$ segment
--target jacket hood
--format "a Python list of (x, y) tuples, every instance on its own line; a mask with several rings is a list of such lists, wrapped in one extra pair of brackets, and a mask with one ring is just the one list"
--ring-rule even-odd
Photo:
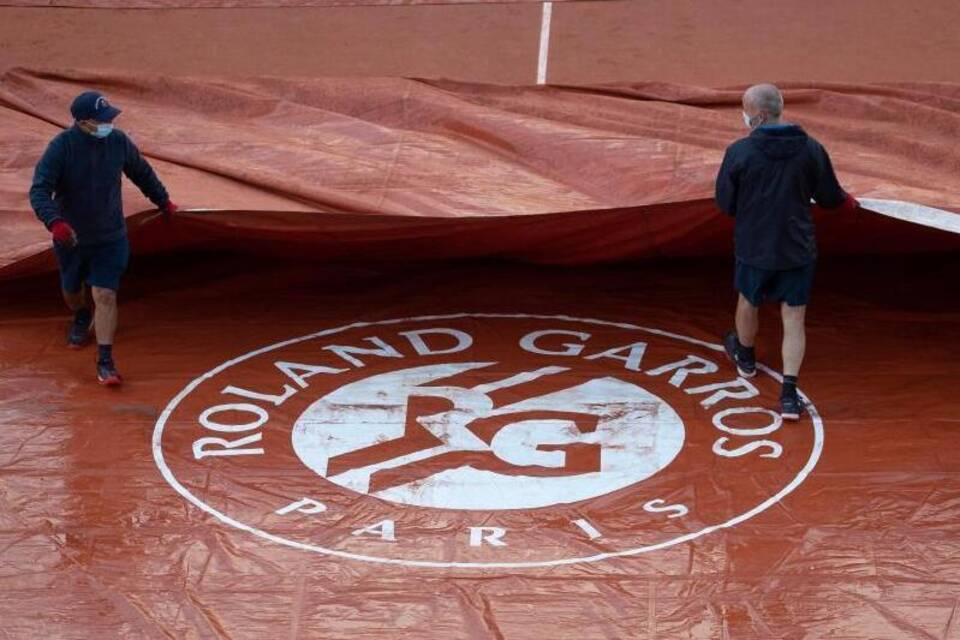
[(799, 153), (805, 148), (808, 138), (807, 134), (800, 126), (791, 124), (782, 126), (762, 126), (755, 129), (750, 135), (750, 139), (764, 154), (773, 159), (783, 159), (791, 157)]

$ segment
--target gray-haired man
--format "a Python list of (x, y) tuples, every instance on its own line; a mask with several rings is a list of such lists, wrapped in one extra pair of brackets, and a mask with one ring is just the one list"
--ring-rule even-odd
[(823, 146), (798, 125), (782, 122), (783, 98), (777, 87), (769, 84), (751, 86), (743, 95), (743, 121), (752, 132), (728, 147), (716, 180), (716, 201), (723, 212), (735, 218), (736, 267), (735, 284), (739, 297), (736, 313), (736, 330), (725, 334), (724, 347), (743, 377), (756, 376), (755, 341), (759, 326), (759, 307), (767, 300), (780, 303), (783, 328), (783, 387), (781, 395), (781, 414), (784, 419), (798, 420), (804, 408), (797, 391), (797, 379), (805, 351), (805, 313), (810, 297), (817, 256), (817, 249), (811, 209), (811, 198), (824, 208), (854, 211), (860, 204), (840, 187), (828, 155)]

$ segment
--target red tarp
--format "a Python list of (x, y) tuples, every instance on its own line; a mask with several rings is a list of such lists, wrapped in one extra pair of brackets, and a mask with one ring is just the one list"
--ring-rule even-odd
[[(128, 382), (119, 393), (107, 393), (93, 381), (93, 354), (63, 348), (66, 316), (52, 276), (41, 282), (5, 283), (0, 324), (0, 621), (10, 638), (383, 638), (479, 639), (764, 638), (923, 639), (956, 637), (960, 476), (956, 441), (960, 310), (946, 288), (960, 270), (956, 258), (823, 262), (809, 317), (809, 352), (800, 383), (822, 417), (824, 442), (811, 472), (782, 499), (742, 523), (639, 555), (557, 566), (421, 567), (328, 555), (312, 548), (390, 560), (511, 564), (584, 557), (665, 543), (741, 516), (789, 486), (813, 457), (816, 429), (808, 419), (753, 437), (722, 432), (712, 421), (724, 409), (776, 407), (777, 384), (764, 374), (755, 380), (759, 398), (724, 398), (705, 410), (711, 390), (685, 391), (734, 380), (735, 372), (716, 351), (699, 344), (591, 321), (643, 326), (711, 343), (733, 322), (729, 262), (684, 261), (602, 268), (554, 269), (491, 264), (339, 267), (207, 254), (135, 260), (123, 292), (116, 354)], [(683, 420), (684, 446), (660, 472), (634, 485), (570, 504), (568, 495), (536, 508), (470, 510), (417, 506), (410, 496), (379, 497), (330, 481), (295, 430), (297, 424), (331, 425), (309, 406), (355, 382), (417, 366), (499, 362), (447, 381), (447, 387), (471, 388), (544, 367), (569, 368), (541, 383), (489, 394), (499, 406), (609, 377), (639, 385), (657, 397), (665, 436), (678, 434), (672, 411)], [(429, 436), (393, 441), (385, 420), (357, 424), (357, 432), (386, 439), (359, 458), (339, 455), (339, 471), (430, 448)], [(465, 313), (564, 317), (422, 319), (350, 328), (260, 354), (209, 377), (166, 412), (186, 387), (220, 365), (270, 345), (357, 323)], [(204, 411), (229, 402), (255, 404), (270, 415), (264, 427), (230, 434), (201, 426)], [(462, 330), (476, 340), (469, 349), (450, 355), (419, 356), (404, 332), (439, 327)], [(506, 453), (497, 471), (517, 484), (495, 498), (530, 499), (532, 467)], [(563, 343), (587, 345), (578, 356), (538, 356), (520, 348), (520, 338), (532, 331), (558, 329), (591, 335), (546, 335), (535, 344), (559, 352)], [(259, 437), (241, 448), (265, 453), (196, 458), (193, 447), (202, 439)], [(690, 374), (677, 388), (669, 383), (675, 371), (648, 374), (690, 355), (718, 364), (716, 374)], [(577, 454), (554, 422), (541, 437), (576, 455), (566, 480), (591, 469), (589, 443)], [(272, 364), (280, 359), (347, 370), (308, 377), (305, 390)], [(378, 337), (403, 357), (358, 355), (362, 369), (324, 348), (339, 345), (373, 348)], [(776, 369), (779, 361), (777, 317), (765, 314), (758, 358)], [(648, 345), (635, 373), (622, 360), (587, 357), (640, 340)], [(392, 386), (382, 379), (358, 404), (340, 396), (345, 417), (383, 404)], [(505, 547), (471, 545), (472, 527), (503, 527)], [(222, 392), (229, 386), (280, 396), (286, 383), (296, 392), (281, 405)], [(769, 420), (757, 413), (720, 419), (726, 427), (766, 430)], [(258, 416), (245, 412), (208, 414), (211, 424), (255, 424)], [(437, 455), (427, 467), (406, 466), (410, 479), (457, 465)], [(154, 455), (169, 469), (170, 477), (219, 517), (190, 502), (160, 475)], [(483, 483), (448, 492), (445, 501), (487, 494)], [(449, 335), (425, 335), (424, 342), (438, 351), (458, 346)], [(760, 447), (736, 459), (712, 453), (718, 439), (725, 448)], [(325, 512), (310, 504), (284, 516), (275, 513), (305, 497), (324, 503)], [(395, 540), (384, 539), (384, 527), (356, 536), (352, 533), (393, 519)], [(445, 409), (426, 398), (414, 416)], [(584, 520), (604, 535), (595, 541), (575, 521)], [(689, 513), (646, 511), (653, 509), (683, 504)], [(403, 480), (382, 475), (380, 491)], [(490, 455), (471, 460), (478, 466), (498, 462)], [(161, 418), (164, 429), (150, 450)]]
[[(181, 206), (218, 211), (176, 220), (181, 241), (219, 240), (260, 250), (317, 254), (323, 258), (507, 256), (542, 262), (584, 263), (656, 256), (722, 255), (729, 252), (729, 224), (712, 209), (712, 184), (725, 145), (744, 133), (738, 116), (740, 92), (656, 84), (584, 88), (518, 88), (403, 79), (260, 79), (224, 81), (13, 71), (0, 84), (6, 162), (0, 178), (0, 211), (7, 234), (0, 240), (0, 277), (29, 273), (43, 263), (34, 257), (50, 245), (45, 230), (33, 220), (25, 194), (36, 160), (57, 126), (66, 126), (69, 100), (88, 85), (106, 91), (125, 111), (121, 123), (151, 159)], [(785, 85), (788, 114), (828, 146), (845, 188), (861, 197), (905, 201), (960, 212), (960, 155), (949, 137), (960, 130), (960, 86), (945, 84), (863, 86)], [(825, 220), (821, 234), (827, 250), (896, 252), (956, 248), (956, 236), (884, 220), (861, 221), (864, 216)], [(126, 206), (131, 213), (150, 206), (130, 187)], [(141, 235), (147, 244), (169, 233), (148, 229)]]
[[(765, 312), (757, 354), (765, 367), (754, 381), (740, 380), (716, 342), (732, 322), (731, 225), (711, 203), (713, 177), (725, 145), (741, 134), (738, 91), (664, 85), (524, 88), (401, 79), (213, 80), (16, 71), (2, 77), (0, 100), (0, 638), (431, 638), (444, 639), (921, 639), (958, 637), (960, 518), (955, 379), (960, 375), (960, 302), (950, 288), (960, 273), (957, 235), (865, 212), (843, 217), (820, 211), (821, 262), (809, 315), (808, 354), (799, 386), (813, 406), (798, 424), (778, 420), (779, 319)], [(126, 110), (120, 123), (147, 153), (179, 204), (208, 212), (151, 220), (147, 203), (131, 188), (126, 193), (135, 253), (122, 291), (116, 357), (127, 383), (115, 393), (96, 386), (92, 351), (69, 351), (47, 234), (30, 213), (25, 195), (34, 163), (65, 117), (70, 97), (93, 85)], [(787, 84), (787, 115), (826, 143), (845, 187), (861, 197), (911, 202), (960, 213), (957, 149), (960, 86), (944, 84), (861, 85)], [(490, 257), (573, 265), (567, 268), (494, 261)]]

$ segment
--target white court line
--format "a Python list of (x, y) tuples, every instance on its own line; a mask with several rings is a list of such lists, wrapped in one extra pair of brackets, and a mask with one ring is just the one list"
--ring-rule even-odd
[(546, 80), (549, 45), (552, 11), (552, 2), (545, 2), (543, 5), (538, 64), (537, 83), (539, 85), (545, 84)]

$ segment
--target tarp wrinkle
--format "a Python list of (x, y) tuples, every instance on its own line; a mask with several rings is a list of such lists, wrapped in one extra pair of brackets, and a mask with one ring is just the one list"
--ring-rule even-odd
[[(713, 181), (725, 146), (744, 133), (738, 119), (739, 91), (654, 83), (590, 87), (504, 87), (437, 80), (331, 78), (163, 79), (102, 72), (63, 72), (16, 69), (0, 78), (2, 141), (10, 159), (0, 175), (0, 210), (7, 233), (0, 240), (0, 279), (49, 270), (48, 235), (29, 209), (25, 196), (35, 162), (58, 126), (68, 126), (68, 103), (78, 91), (93, 86), (105, 91), (125, 111), (119, 123), (154, 162), (176, 201), (189, 210), (222, 212), (184, 216), (163, 230), (130, 222), (141, 250), (169, 249), (187, 243), (225, 243), (267, 253), (292, 250), (337, 259), (378, 255), (391, 258), (427, 253), (427, 258), (502, 255), (538, 262), (586, 263), (637, 258), (727, 254), (729, 225), (712, 206)], [(830, 151), (844, 186), (861, 198), (924, 205), (947, 215), (960, 211), (960, 152), (942, 132), (960, 130), (958, 87), (949, 84), (863, 85), (784, 83), (789, 118), (805, 125)], [(948, 250), (956, 247), (955, 236), (863, 214), (845, 219), (825, 215), (820, 236), (827, 250), (847, 252)], [(130, 214), (150, 207), (130, 184), (124, 196)], [(372, 243), (366, 221), (374, 218), (380, 230)]]

